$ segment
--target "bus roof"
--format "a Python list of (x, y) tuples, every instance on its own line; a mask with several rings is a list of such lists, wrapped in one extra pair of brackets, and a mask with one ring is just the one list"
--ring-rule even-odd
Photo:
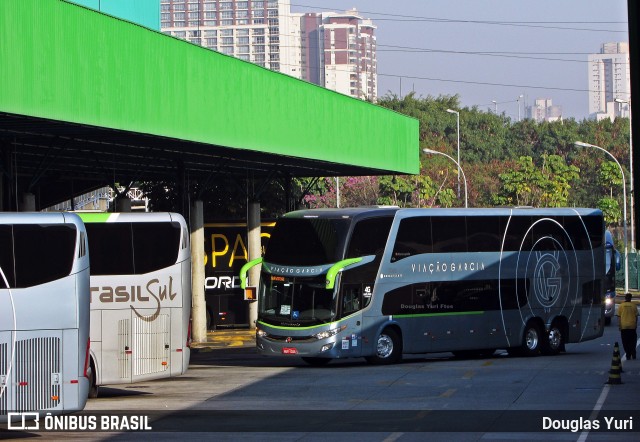
[(177, 222), (184, 224), (185, 222), (183, 217), (177, 213), (163, 212), (122, 212), (118, 213), (96, 212), (75, 212), (81, 218), (84, 223), (106, 223), (129, 222)]
[(290, 218), (318, 217), (323, 218), (362, 218), (378, 216), (393, 216), (397, 214), (402, 217), (419, 216), (506, 216), (510, 215), (519, 216), (582, 216), (600, 214), (601, 210), (590, 208), (543, 208), (519, 207), (473, 208), (401, 208), (394, 206), (365, 206), (352, 208), (330, 208), (301, 210), (287, 213), (283, 216)]
[(396, 206), (361, 206), (363, 207), (341, 208), (332, 208), (312, 209), (302, 210), (286, 213), (283, 217), (292, 218), (312, 218), (316, 217), (321, 218), (363, 218), (381, 216), (393, 216), (400, 208)]

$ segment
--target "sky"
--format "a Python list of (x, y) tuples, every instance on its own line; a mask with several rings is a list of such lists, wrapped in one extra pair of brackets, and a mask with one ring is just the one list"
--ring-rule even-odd
[(554, 104), (562, 107), (563, 117), (581, 120), (588, 117), (588, 91), (587, 54), (599, 52), (602, 44), (608, 42), (628, 42), (627, 0), (332, 0), (291, 0), (291, 12), (342, 12), (355, 7), (363, 18), (370, 18), (377, 27), (378, 95), (392, 94), (405, 95), (413, 90), (418, 97), (459, 95), (462, 108), (476, 106), (483, 111), (495, 110), (496, 102), (498, 113), (504, 113), (514, 121), (524, 116), (524, 106), (529, 106), (538, 98), (551, 98)]

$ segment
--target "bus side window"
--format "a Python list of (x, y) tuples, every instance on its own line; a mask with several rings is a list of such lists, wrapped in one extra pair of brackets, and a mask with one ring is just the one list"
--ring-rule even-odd
[(368, 255), (380, 255), (383, 253), (393, 220), (393, 217), (381, 217), (377, 218), (366, 219), (358, 222), (354, 228), (347, 251), (346, 258), (358, 257)]
[(362, 288), (361, 284), (345, 284), (343, 288), (342, 305), (342, 317), (349, 315), (358, 311), (362, 308)]

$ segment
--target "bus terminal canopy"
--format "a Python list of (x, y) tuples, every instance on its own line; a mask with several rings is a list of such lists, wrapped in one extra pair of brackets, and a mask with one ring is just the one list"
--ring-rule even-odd
[(419, 173), (418, 121), (388, 110), (263, 68), (63, 0), (1, 0), (0, 7), (0, 154), (3, 194), (35, 193), (38, 209), (97, 187), (118, 182), (172, 180), (181, 174), (191, 180), (208, 180), (212, 174), (253, 178), (403, 174)]

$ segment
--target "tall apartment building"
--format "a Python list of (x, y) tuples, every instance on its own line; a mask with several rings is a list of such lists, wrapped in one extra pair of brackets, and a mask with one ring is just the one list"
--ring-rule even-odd
[(548, 122), (561, 121), (562, 119), (562, 106), (553, 105), (551, 98), (537, 98), (532, 106), (527, 107), (527, 117), (532, 119), (539, 123), (546, 121)]
[(377, 73), (375, 27), (370, 20), (365, 20), (353, 10), (343, 14), (331, 12), (306, 14), (290, 12), (290, 0), (161, 0), (161, 29), (165, 33), (269, 69), (287, 74), (354, 97), (373, 100), (377, 95)]
[(301, 30), (303, 79), (356, 98), (375, 100), (377, 96), (377, 68), (375, 27), (371, 21), (364, 19), (354, 9), (342, 13), (328, 12), (303, 14), (301, 18)]
[(601, 46), (600, 53), (588, 55), (589, 93), (589, 116), (594, 119), (613, 118), (620, 116), (629, 116), (630, 82), (630, 64), (628, 43), (606, 43)]

